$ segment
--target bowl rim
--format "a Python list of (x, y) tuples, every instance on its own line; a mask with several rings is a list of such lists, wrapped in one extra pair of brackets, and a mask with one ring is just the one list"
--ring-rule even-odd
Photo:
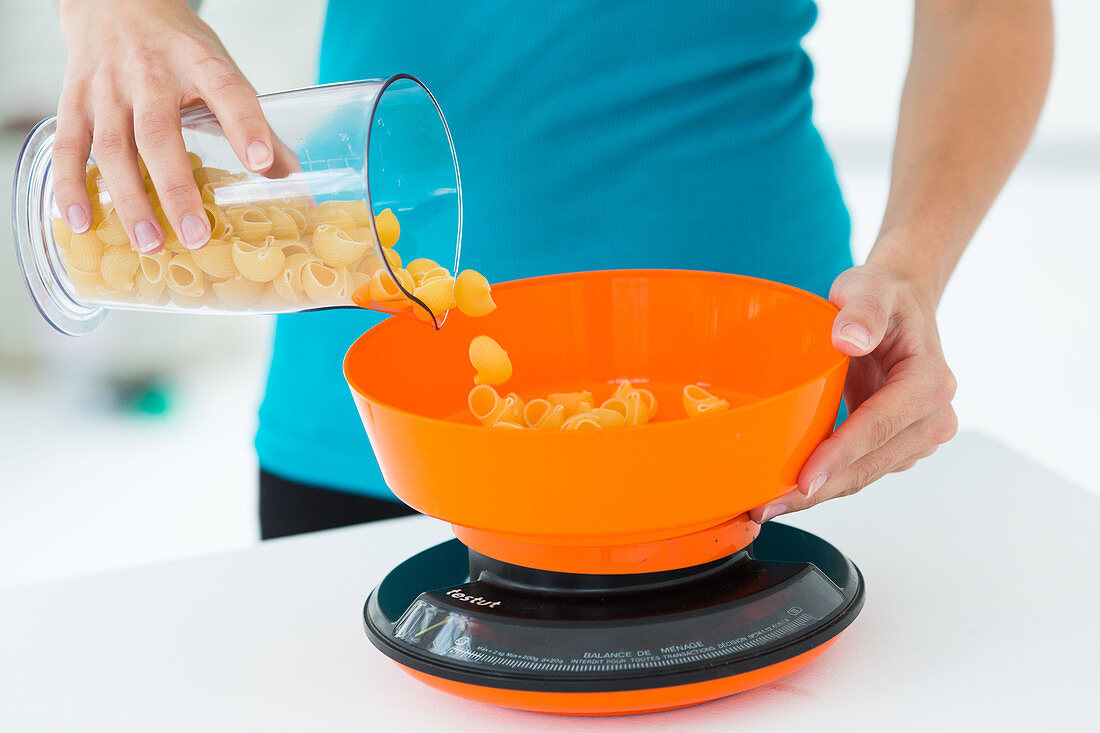
[[(533, 281), (546, 282), (574, 278), (578, 275), (609, 274), (624, 276), (666, 277), (677, 275), (700, 275), (721, 279), (736, 279), (763, 284), (791, 295), (823, 305), (839, 314), (839, 309), (829, 301), (815, 294), (787, 284), (747, 275), (701, 270), (653, 268), (609, 269), (549, 274), (505, 281), (492, 285), (493, 290), (507, 290)], [(790, 397), (816, 382), (827, 379), (836, 371), (847, 366), (850, 357), (834, 348), (836, 357), (825, 369), (792, 387), (764, 398), (730, 408), (717, 415), (694, 419), (686, 417), (633, 426), (622, 426), (612, 431), (617, 434), (642, 429), (653, 431), (685, 424), (697, 424), (704, 419), (708, 422), (734, 418), (747, 411)], [(390, 317), (373, 326), (356, 338), (345, 353), (342, 365), (344, 377), (353, 395), (396, 414), (423, 422), (445, 425), (449, 428), (475, 430), (483, 433), (491, 429), (483, 426), (423, 415), (396, 406), (375, 397), (369, 397), (358, 383), (351, 377), (349, 364), (352, 353), (374, 330), (384, 330), (406, 326), (403, 319)], [(593, 431), (514, 431), (492, 430), (502, 436), (536, 432), (543, 436), (558, 435), (565, 439), (591, 435)]]

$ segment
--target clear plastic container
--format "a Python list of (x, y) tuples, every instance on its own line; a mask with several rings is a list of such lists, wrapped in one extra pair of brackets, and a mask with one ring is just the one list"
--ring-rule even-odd
[(419, 80), (404, 74), (385, 79), (333, 84), (260, 96), (260, 103), (288, 163), (266, 177), (247, 171), (234, 154), (215, 116), (203, 106), (182, 112), (183, 137), (212, 228), (211, 242), (196, 251), (186, 250), (165, 218), (147, 176), (146, 187), (168, 239), (162, 251), (149, 255), (137, 254), (120, 224), (94, 160), (89, 161), (87, 180), (95, 220), (87, 233), (70, 234), (55, 205), (50, 161), (57, 119), (43, 120), (29, 135), (18, 160), (12, 207), (16, 249), (27, 285), (40, 312), (57, 329), (72, 336), (89, 332), (113, 309), (210, 313), (287, 313), (335, 307), (360, 307), (409, 316), (440, 328), (453, 301), (454, 278), (459, 262), (462, 214), (460, 177), (449, 130), (434, 97)]

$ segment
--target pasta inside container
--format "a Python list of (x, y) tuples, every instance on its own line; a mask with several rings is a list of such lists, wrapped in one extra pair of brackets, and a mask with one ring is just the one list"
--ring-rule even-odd
[(462, 220), (461, 186), (452, 143), (443, 115), (429, 91), (414, 77), (399, 75), (389, 79), (328, 85), (262, 96), (260, 102), (276, 137), (275, 165), (264, 175), (251, 174), (238, 160), (213, 113), (203, 107), (182, 113), (183, 136), (211, 230), (211, 241), (198, 250), (187, 250), (165, 215), (143, 163), (147, 191), (167, 238), (163, 250), (150, 255), (136, 253), (114, 208), (109, 189), (93, 160), (89, 161), (86, 182), (93, 209), (93, 225), (87, 232), (73, 235), (63, 223), (53, 199), (50, 159), (56, 120), (45, 120), (31, 133), (21, 155), (17, 175), (14, 216), (18, 251), (27, 284), (40, 311), (58, 330), (75, 335), (91, 330), (109, 309), (181, 311), (201, 313), (282, 313), (355, 306), (412, 317), (439, 328), (453, 304), (460, 253)]

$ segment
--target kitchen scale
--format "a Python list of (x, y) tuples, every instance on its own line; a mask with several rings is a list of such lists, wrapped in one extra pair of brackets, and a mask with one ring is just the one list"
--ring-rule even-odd
[[(745, 512), (789, 491), (805, 458), (833, 427), (848, 362), (830, 343), (835, 307), (808, 293), (767, 281), (716, 273), (640, 270), (568, 274), (517, 281), (493, 287), (498, 310), (484, 320), (454, 316), (436, 333), (403, 319), (391, 319), (365, 333), (348, 351), (344, 371), (387, 482), (400, 498), (423, 513), (450, 521), (457, 537), (411, 557), (392, 570), (368, 598), (363, 613), (367, 638), (408, 673), (434, 687), (480, 702), (545, 713), (596, 715), (640, 713), (686, 706), (750, 689), (792, 672), (820, 655), (854, 619), (863, 605), (864, 585), (858, 568), (833, 546), (805, 531), (773, 522), (758, 526)], [(510, 352), (514, 377), (503, 389), (525, 395), (576, 388), (608, 393), (617, 380), (644, 381), (659, 399), (661, 423), (589, 433), (488, 430), (461, 416), (472, 377), (465, 351), (472, 336), (488, 333)], [(695, 381), (745, 395), (723, 414), (692, 420), (680, 416), (679, 388)]]

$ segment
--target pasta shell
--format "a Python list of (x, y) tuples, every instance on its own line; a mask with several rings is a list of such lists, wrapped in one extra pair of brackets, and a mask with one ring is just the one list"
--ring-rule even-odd
[(585, 391), (580, 392), (564, 393), (551, 393), (547, 398), (550, 403), (556, 405), (561, 405), (565, 411), (566, 417), (570, 417), (576, 414), (590, 410), (593, 404), (593, 400), (591, 392)]
[(326, 264), (335, 267), (346, 267), (367, 254), (370, 250), (367, 244), (357, 241), (349, 236), (345, 231), (331, 225), (323, 224), (316, 228), (312, 241), (314, 254)]
[(237, 180), (226, 170), (217, 168), (205, 167), (201, 167), (193, 169), (194, 178), (200, 189), (205, 185), (212, 182), (230, 181)]
[(340, 208), (345, 202), (333, 202), (323, 202), (309, 211), (309, 226), (315, 230), (320, 226), (329, 225), (338, 228), (349, 234), (357, 233), (359, 228), (351, 214)]
[(232, 228), (232, 235), (250, 241), (262, 241), (271, 234), (272, 222), (265, 211), (256, 206), (241, 206), (226, 209), (225, 214)]
[(308, 263), (315, 262), (320, 264), (320, 260), (308, 253), (296, 253), (286, 258), (284, 270), (273, 281), (272, 285), (275, 292), (285, 301), (289, 303), (297, 303), (306, 295), (302, 285), (301, 276), (302, 270)]
[(347, 271), (347, 289), (349, 297), (358, 294), (360, 300), (370, 300), (370, 290), (371, 276), (359, 272)]
[(130, 245), (130, 240), (118, 216), (117, 212), (111, 211), (95, 228), (96, 235), (103, 243), (109, 246)]
[(404, 269), (395, 269), (396, 281), (385, 268), (377, 270), (371, 280), (369, 293), (372, 300), (378, 303), (389, 303), (406, 299), (406, 291), (411, 292), (414, 288), (414, 282), (411, 276)]
[(658, 408), (658, 404), (654, 395), (650, 390), (642, 388), (635, 388), (635, 390), (641, 397), (646, 408), (649, 420), (656, 416)]
[(721, 412), (729, 408), (729, 403), (725, 400), (714, 395), (699, 385), (685, 385), (682, 394), (683, 405), (688, 416), (694, 418), (701, 417), (705, 415)]
[(202, 167), (202, 161), (200, 156), (193, 152), (187, 152), (191, 169), (194, 171)]
[(449, 278), (434, 280), (421, 285), (413, 291), (415, 297), (419, 300), (435, 315), (440, 315), (455, 307), (454, 281)]
[(389, 248), (394, 246), (398, 240), (400, 235), (400, 226), (397, 218), (390, 208), (386, 208), (374, 218), (375, 229), (377, 233), (378, 239), (382, 246)]
[(474, 417), (483, 423), (493, 417), (494, 410), (502, 400), (493, 387), (486, 385), (477, 385), (469, 392), (467, 400), (469, 410)]
[(300, 212), (289, 207), (269, 206), (267, 210), (268, 216), (272, 223), (271, 236), (286, 239), (294, 239), (304, 233), (306, 223), (304, 215)]
[(565, 410), (561, 405), (552, 406), (531, 426), (540, 430), (560, 430), (565, 420)]
[(275, 245), (273, 239), (269, 238), (262, 244), (252, 244), (238, 239), (233, 242), (232, 249), (232, 259), (238, 271), (246, 277), (257, 282), (267, 282), (273, 280), (284, 270), (286, 259), (280, 246)]
[(233, 245), (223, 240), (211, 239), (206, 245), (190, 252), (195, 263), (201, 270), (212, 278), (221, 280), (231, 278), (239, 273), (233, 257)]
[(255, 302), (263, 292), (264, 286), (260, 283), (240, 275), (236, 275), (232, 278), (212, 283), (212, 289), (222, 303), (229, 306), (243, 308), (248, 306)]
[(484, 425), (488, 426), (500, 421), (517, 422), (519, 416), (514, 401), (509, 397), (502, 398), (490, 385), (478, 385), (473, 388), (468, 395), (468, 407), (475, 418)]
[(220, 208), (210, 203), (205, 203), (203, 207), (210, 225), (212, 239), (226, 240), (233, 232), (233, 228), (225, 212)]
[(100, 291), (106, 287), (99, 270), (87, 271), (72, 267), (66, 269), (66, 275), (73, 285), (74, 291), (80, 296), (86, 298), (97, 298)]
[(440, 267), (440, 265), (431, 259), (423, 258), (418, 258), (408, 263), (405, 268), (413, 277), (417, 284), (421, 284), (421, 280), (424, 274), (430, 271)]
[[(445, 279), (452, 280), (450, 273), (446, 268), (441, 267), (437, 267), (422, 274), (420, 281), (417, 283), (420, 285), (425, 285), (437, 280)], [(397, 251), (395, 250), (385, 250), (388, 251)]]
[(285, 257), (289, 259), (292, 256), (296, 254), (312, 254), (310, 249), (300, 242), (292, 241), (280, 245)]
[(372, 213), (366, 202), (362, 200), (350, 200), (339, 202), (339, 208), (349, 215), (353, 219), (355, 226), (361, 229), (370, 229), (372, 218)]
[(575, 430), (599, 430), (603, 427), (600, 423), (597, 417), (590, 412), (583, 412), (574, 415), (566, 419), (560, 429), (564, 431)]
[(69, 248), (72, 232), (61, 217), (53, 217), (51, 220), (51, 229), (55, 246), (60, 250), (67, 251)]
[(589, 414), (594, 415), (602, 428), (612, 428), (626, 425), (626, 420), (624, 415), (617, 411), (604, 408), (593, 408)]
[(516, 410), (517, 418), (522, 422), (524, 421), (525, 409), (525, 402), (517, 393), (511, 392), (506, 396), (512, 400)]
[(283, 298), (281, 294), (275, 289), (275, 283), (278, 282), (278, 279), (265, 286), (257, 304), (265, 311), (270, 312), (281, 312), (296, 309), (291, 302)]
[(139, 256), (128, 244), (108, 248), (101, 259), (100, 271), (104, 281), (107, 285), (114, 289), (127, 292), (133, 290), (135, 275), (139, 268), (140, 262)]
[(72, 234), (68, 251), (62, 259), (67, 269), (71, 268), (87, 272), (97, 272), (105, 248), (104, 243), (90, 230), (80, 234)]
[(463, 314), (473, 317), (481, 317), (487, 315), (496, 309), (496, 305), (491, 296), (490, 285), (484, 276), (473, 270), (463, 270), (455, 280), (455, 297), (457, 306)]
[(173, 293), (190, 298), (198, 298), (204, 295), (206, 291), (204, 275), (195, 263), (190, 253), (181, 253), (175, 255), (168, 265), (165, 283)]
[(161, 300), (166, 289), (166, 285), (163, 278), (156, 281), (150, 281), (141, 268), (136, 273), (134, 281), (135, 289), (141, 301), (147, 303), (153, 304), (157, 303)]
[(399, 253), (393, 249), (383, 249), (382, 254), (392, 270), (396, 270), (402, 267), (402, 259)]
[(507, 353), (502, 349), (498, 343), (489, 336), (481, 335), (472, 339), (469, 348), (469, 360), (477, 373), (474, 380), (475, 384), (501, 385), (512, 376), (512, 365)]
[(347, 277), (346, 270), (333, 268), (315, 260), (306, 263), (301, 271), (301, 283), (306, 295), (312, 300), (320, 304), (331, 304), (347, 301), (346, 283)]
[(145, 254), (139, 255), (139, 266), (142, 276), (151, 283), (161, 283), (167, 275), (168, 266), (172, 258), (172, 253), (162, 250), (154, 254)]
[(489, 426), (489, 427), (493, 429), (522, 430), (526, 430), (526, 427), (515, 422), (505, 421), (498, 421)]
[(529, 426), (534, 427), (539, 421), (544, 416), (555, 407), (546, 400), (541, 398), (537, 398), (531, 400), (525, 404), (521, 411), (524, 422)]

